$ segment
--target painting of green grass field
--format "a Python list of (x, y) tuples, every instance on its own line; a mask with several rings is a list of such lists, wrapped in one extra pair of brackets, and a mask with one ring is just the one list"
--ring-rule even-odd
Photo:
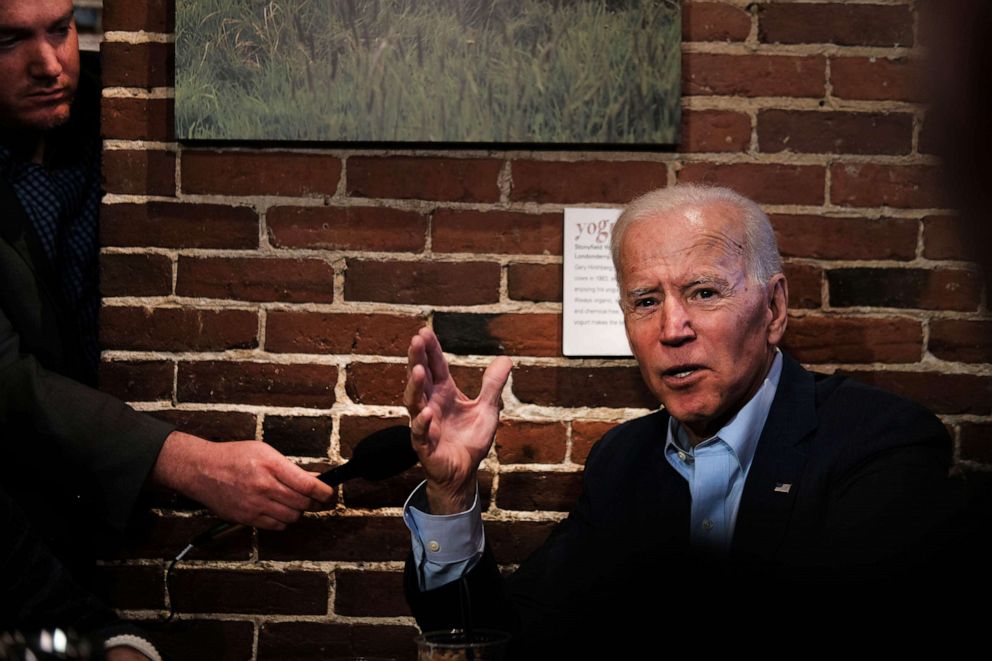
[(679, 140), (681, 10), (678, 0), (177, 0), (176, 128), (180, 140), (236, 140), (648, 144), (671, 144)]

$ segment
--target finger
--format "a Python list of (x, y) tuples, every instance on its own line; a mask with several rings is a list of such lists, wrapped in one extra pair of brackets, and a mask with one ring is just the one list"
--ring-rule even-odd
[[(323, 502), (329, 502), (334, 492), (332, 488), (283, 457), (283, 460), (275, 463), (273, 467), (273, 474), (279, 482), (293, 492), (295, 497), (311, 498)], [(309, 502), (301, 505), (298, 509), (302, 510), (307, 509)]]
[(413, 368), (409, 375), (403, 397), (404, 404), (411, 416), (415, 417), (426, 404), (426, 394), (424, 390), (425, 376), (425, 370), (422, 366), (418, 365)]
[(255, 527), (260, 529), (280, 531), (285, 530), (287, 524), (281, 522), (265, 514), (260, 514), (250, 523)]
[(415, 451), (421, 450), (425, 450), (428, 443), (428, 436), (430, 428), (430, 424), (433, 417), (433, 411), (429, 408), (425, 408), (415, 417), (411, 421), (411, 439), (413, 443)]
[(310, 505), (307, 509), (307, 511), (315, 512), (316, 511), (326, 511), (332, 508), (334, 506), (330, 503), (322, 503), (316, 500), (312, 500)]
[(480, 402), (487, 403), (491, 405), (499, 405), (501, 398), (501, 394), (505, 386), (512, 367), (512, 362), (507, 356), (501, 356), (492, 361), (485, 371), (482, 381), (482, 385), (478, 399)]
[(447, 380), (450, 375), (447, 361), (444, 356), (442, 348), (438, 339), (431, 329), (426, 327), (420, 330), (420, 337), (424, 340), (430, 375), (433, 383), (437, 383)]
[(295, 508), (288, 507), (274, 500), (269, 500), (265, 505), (263, 511), (259, 516), (267, 516), (283, 524), (287, 525), (295, 523), (300, 519), (305, 508), (299, 510)]
[(415, 365), (423, 365), (426, 369), (427, 363), (424, 339), (417, 333), (411, 340), (408, 350), (408, 357), (407, 370), (408, 376)]

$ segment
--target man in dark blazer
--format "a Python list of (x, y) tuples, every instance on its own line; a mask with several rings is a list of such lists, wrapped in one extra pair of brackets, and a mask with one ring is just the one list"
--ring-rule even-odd
[[(71, 0), (0, 0), (0, 345), (0, 520), (22, 527), (0, 533), (0, 628), (12, 624), (74, 624), (61, 596), (72, 590), (49, 590), (56, 598), (45, 601), (46, 583), (63, 570), (37, 562), (39, 583), (27, 580), (20, 559), (55, 558), (29, 552), (27, 544), (45, 543), (64, 561), (78, 560), (100, 520), (119, 530), (126, 526), (143, 491), (164, 486), (203, 503), (226, 520), (279, 530), (333, 495), (331, 489), (263, 442), (212, 443), (180, 431), (96, 389), (96, 312), (98, 308), (96, 223), (99, 204), (99, 80), (82, 74)], [(44, 622), (45, 615), (58, 614), (58, 621)]]
[(837, 376), (814, 375), (778, 349), (787, 323), (787, 286), (770, 224), (757, 205), (725, 189), (679, 186), (645, 195), (629, 205), (615, 226), (612, 245), (627, 335), (645, 382), (666, 409), (617, 426), (594, 447), (587, 460), (579, 502), (546, 542), (504, 582), (489, 549), (479, 542), (446, 537), (445, 527), (469, 531), (468, 514), (476, 505), (475, 469), (488, 452), (497, 425), (500, 394), (510, 371), (509, 359), (499, 358), (487, 368), (479, 398), (470, 401), (454, 385), (436, 337), (426, 328), (411, 341), (406, 404), (411, 413), (414, 442), (428, 478), (411, 497), (405, 516), (414, 534), (414, 551), (406, 567), (406, 593), (418, 622), (426, 631), (471, 624), (514, 631), (517, 655), (660, 640), (659, 625), (668, 624), (676, 635), (700, 634), (700, 621), (712, 625), (709, 647), (733, 646), (771, 620), (797, 631), (799, 621), (817, 621), (844, 602), (844, 612), (893, 606), (937, 577), (928, 574), (951, 503), (947, 477), (952, 445), (938, 418), (909, 401)]

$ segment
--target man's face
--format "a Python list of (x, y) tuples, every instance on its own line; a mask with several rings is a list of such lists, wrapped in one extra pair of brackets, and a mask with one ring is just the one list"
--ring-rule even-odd
[(685, 425), (697, 441), (716, 433), (756, 392), (767, 373), (786, 323), (786, 287), (783, 275), (775, 275), (768, 285), (758, 285), (748, 276), (740, 209), (726, 203), (714, 203), (701, 207), (689, 207), (641, 220), (627, 229), (621, 246), (619, 282), (627, 335), (647, 386), (673, 416)]
[(46, 131), (63, 123), (68, 119), (79, 76), (78, 38), (72, 12), (72, 0), (0, 0), (0, 126), (7, 128)]

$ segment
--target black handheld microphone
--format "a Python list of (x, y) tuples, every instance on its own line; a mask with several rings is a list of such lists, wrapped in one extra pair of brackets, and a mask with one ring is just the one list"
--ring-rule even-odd
[[(362, 439), (354, 449), (352, 458), (346, 463), (323, 472), (318, 479), (332, 487), (357, 477), (372, 481), (382, 480), (396, 475), (412, 467), (418, 462), (418, 458), (411, 445), (409, 427), (397, 425), (375, 432)], [(194, 537), (175, 560), (180, 560), (193, 548), (199, 548), (213, 541), (243, 528), (245, 524), (236, 524), (223, 522)]]

